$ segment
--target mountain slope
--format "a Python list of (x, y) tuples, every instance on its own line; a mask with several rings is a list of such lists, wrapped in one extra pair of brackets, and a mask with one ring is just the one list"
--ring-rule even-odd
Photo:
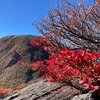
[[(75, 88), (68, 86), (70, 85), (64, 84), (52, 83), (48, 83), (47, 80), (42, 79), (37, 71), (33, 71), (26, 65), (28, 64), (35, 61), (40, 60), (44, 60), (42, 59), (48, 58), (48, 53), (41, 48), (33, 47), (29, 44), (29, 40), (32, 39), (33, 39), (37, 36), (27, 35), (24, 35), (20, 36), (8, 36), (0, 39), (0, 88), (10, 88), (7, 93), (3, 94), (0, 94), (0, 100), (71, 100), (70, 98), (74, 96), (75, 94), (80, 93), (80, 91), (75, 89)], [(27, 62), (22, 66), (18, 64), (18, 61), (22, 61)]]
[[(0, 39), (0, 87), (4, 87), (9, 88), (16, 89), (16, 87), (17, 87), (23, 83), (27, 83), (30, 80), (38, 77), (40, 76), (36, 73), (38, 72), (34, 72), (26, 65), (29, 63), (30, 63), (39, 59), (43, 59), (43, 58), (47, 57), (46, 52), (41, 49), (42, 48), (31, 47), (30, 43), (29, 45), (29, 40), (32, 39), (33, 39), (37, 36), (27, 35), (23, 35), (19, 36), (10, 36), (4, 37)], [(22, 66), (21, 67), (18, 63), (18, 61), (25, 61), (27, 64), (26, 64)]]

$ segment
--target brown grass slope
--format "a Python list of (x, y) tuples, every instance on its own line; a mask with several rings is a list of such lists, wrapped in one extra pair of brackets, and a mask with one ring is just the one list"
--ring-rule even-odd
[[(10, 87), (15, 88), (24, 82), (27, 82), (33, 78), (37, 77), (35, 75), (36, 73), (33, 74), (33, 71), (26, 65), (20, 66), (18, 63), (18, 61), (24, 61), (28, 63), (30, 63), (37, 60), (37, 59), (41, 59), (45, 56), (43, 56), (44, 50), (43, 52), (40, 48), (32, 47), (30, 46), (29, 41), (31, 39), (33, 39), (37, 36), (27, 35), (23, 35), (19, 36), (10, 36), (4, 37), (0, 39), (0, 87)], [(18, 54), (13, 55), (17, 49)]]

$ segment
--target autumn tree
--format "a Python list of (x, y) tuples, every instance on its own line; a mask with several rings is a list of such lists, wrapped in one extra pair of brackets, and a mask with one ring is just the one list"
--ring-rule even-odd
[[(32, 69), (33, 70), (38, 69), (40, 73), (41, 71), (43, 74), (44, 72), (43, 77), (47, 77), (50, 81), (63, 82), (64, 82), (74, 87), (83, 91), (90, 90), (100, 89), (100, 4), (99, 0), (95, 0), (93, 5), (87, 5), (82, 1), (78, 3), (74, 3), (70, 2), (67, 0), (59, 0), (57, 8), (51, 8), (49, 12), (47, 17), (43, 17), (39, 23), (35, 23), (33, 24), (43, 36), (30, 41), (31, 46), (36, 46), (41, 47), (49, 53), (49, 58), (47, 59), (35, 62), (29, 65)], [(76, 80), (78, 80), (80, 84), (84, 84), (84, 88), (82, 88), (73, 83)]]
[[(58, 43), (58, 47), (63, 48), (65, 46), (66, 46), (72, 49), (77, 48), (85, 49), (89, 49), (93, 51), (99, 51), (100, 49), (100, 0), (95, 0), (93, 5), (87, 5), (82, 1), (80, 2), (75, 4), (70, 2), (67, 0), (59, 0), (58, 7), (56, 8), (51, 8), (49, 12), (47, 17), (43, 17), (41, 21), (37, 24), (33, 24), (39, 31), (44, 37), (48, 38), (48, 42), (49, 41), (56, 46)], [(55, 44), (56, 42), (56, 45)]]

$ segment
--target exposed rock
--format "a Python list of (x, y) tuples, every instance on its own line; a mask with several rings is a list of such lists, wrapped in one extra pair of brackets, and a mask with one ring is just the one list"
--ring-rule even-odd
[(30, 85), (14, 94), (13, 95), (6, 98), (3, 100), (70, 100), (71, 97), (77, 93), (78, 93), (80, 92), (75, 89), (65, 84), (51, 83), (47, 82), (47, 80), (45, 80), (39, 79), (38, 81)]
[(94, 100), (92, 97), (93, 91), (90, 92), (85, 94), (81, 94), (73, 97), (71, 100)]

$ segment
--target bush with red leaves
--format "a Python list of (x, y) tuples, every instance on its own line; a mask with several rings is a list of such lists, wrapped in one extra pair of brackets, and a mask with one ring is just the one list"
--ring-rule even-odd
[[(41, 72), (44, 73), (43, 76), (44, 77), (48, 78), (49, 81), (58, 82), (67, 82), (69, 80), (75, 79), (77, 77), (79, 78), (79, 82), (80, 84), (84, 84), (84, 88), (87, 90), (95, 90), (99, 88), (100, 78), (100, 62), (98, 62), (98, 61), (100, 57), (100, 52), (91, 52), (88, 50), (70, 50), (69, 48), (65, 47), (62, 49), (57, 49), (56, 52), (51, 51), (53, 49), (48, 46), (48, 40), (47, 43), (45, 39), (40, 39), (36, 38), (36, 39), (30, 41), (30, 44), (33, 46), (41, 46), (41, 44), (43, 48), (49, 52), (49, 59), (46, 59), (42, 61), (38, 61), (30, 64), (29, 65), (32, 69), (33, 70), (34, 70), (38, 69), (40, 73)], [(35, 44), (36, 40), (38, 40), (38, 45)], [(49, 48), (49, 49), (45, 49), (45, 48)], [(50, 43), (49, 45), (51, 45)], [(50, 48), (51, 50), (49, 50)]]

